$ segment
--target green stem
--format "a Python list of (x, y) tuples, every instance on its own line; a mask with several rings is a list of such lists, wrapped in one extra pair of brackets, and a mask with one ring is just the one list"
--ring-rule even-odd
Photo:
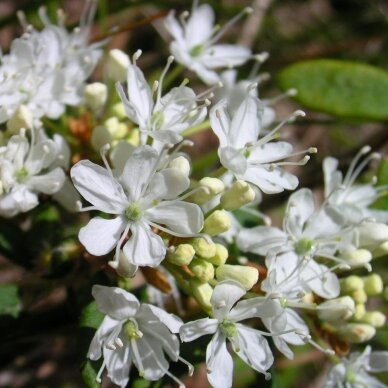
[(222, 166), (210, 174), (211, 176), (211, 177), (215, 178), (219, 178), (220, 177), (227, 172), (227, 169), (224, 167)]
[(176, 65), (172, 70), (168, 72), (168, 75), (164, 78), (163, 83), (163, 89), (164, 89), (168, 88), (173, 81), (185, 70), (185, 67), (181, 65)]
[(211, 121), (207, 120), (197, 125), (186, 130), (181, 133), (182, 136), (190, 136), (201, 132), (206, 130), (210, 128), (210, 122)]

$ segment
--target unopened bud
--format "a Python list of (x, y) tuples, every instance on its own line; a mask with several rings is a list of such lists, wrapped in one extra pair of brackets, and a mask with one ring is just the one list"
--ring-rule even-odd
[(363, 289), (364, 285), (364, 284), (361, 278), (355, 275), (352, 275), (347, 277), (340, 280), (341, 288), (341, 293), (344, 294), (348, 294), (358, 290)]
[(221, 245), (222, 244), (215, 243), (216, 248), (216, 252), (214, 256), (210, 258), (206, 259), (215, 266), (219, 266), (225, 264), (229, 255), (228, 250), (225, 246)]
[(353, 299), (349, 296), (344, 296), (334, 299), (328, 300), (320, 304), (317, 308), (317, 314), (319, 318), (323, 321), (333, 321), (346, 320), (350, 318), (354, 314), (355, 310), (355, 304)]
[(104, 84), (99, 82), (95, 82), (85, 86), (84, 93), (85, 100), (87, 105), (94, 111), (98, 111), (103, 107), (107, 100), (108, 91), (107, 90), (107, 86)]
[(129, 134), (126, 139), (128, 143), (136, 147), (139, 146), (140, 142), (140, 131), (137, 129), (132, 128)]
[(184, 265), (189, 265), (193, 258), (195, 254), (195, 251), (191, 244), (179, 244), (173, 252), (169, 252), (167, 255), (167, 260), (172, 264), (181, 266)]
[(124, 278), (129, 278), (134, 277), (138, 268), (139, 267), (135, 265), (131, 263), (130, 263), (122, 251), (120, 251), (119, 258), (119, 263), (117, 268), (116, 271), (118, 275), (123, 277)]
[(359, 321), (371, 325), (376, 328), (380, 328), (380, 327), (384, 326), (386, 319), (385, 315), (382, 312), (378, 311), (368, 311), (363, 315)]
[(169, 167), (172, 168), (179, 170), (183, 174), (186, 176), (189, 176), (191, 168), (190, 165), (189, 161), (183, 156), (179, 156), (175, 158), (169, 163)]
[(212, 257), (216, 254), (216, 248), (215, 244), (211, 241), (208, 241), (208, 239), (202, 238), (195, 238), (191, 240), (190, 239), (190, 243), (194, 249), (196, 254), (201, 257), (207, 259), (211, 258)]
[(30, 129), (32, 128), (33, 124), (33, 117), (31, 111), (24, 105), (20, 105), (16, 110), (12, 116), (8, 121), (7, 124), (7, 129), (13, 133), (18, 133), (21, 128)]
[(388, 241), (388, 226), (382, 223), (368, 222), (363, 222), (357, 229), (359, 236), (359, 246), (368, 248), (369, 246), (373, 249), (377, 248), (381, 244)]
[(214, 268), (212, 264), (204, 259), (196, 258), (197, 259), (193, 259), (189, 266), (189, 268), (200, 281), (204, 283), (207, 283), (214, 278)]
[(122, 82), (126, 81), (128, 69), (130, 63), (129, 57), (122, 51), (118, 49), (114, 49), (109, 52), (107, 63), (107, 71), (108, 75), (112, 80)]
[(100, 149), (107, 144), (110, 144), (112, 140), (112, 137), (110, 133), (105, 126), (98, 126), (93, 129), (93, 131), (91, 139), (91, 144), (94, 150), (98, 151), (102, 150)]
[(353, 319), (357, 321), (359, 321), (366, 312), (365, 304), (356, 304), (355, 312), (353, 316)]
[(212, 213), (205, 219), (204, 226), (202, 232), (211, 235), (209, 236), (214, 236), (225, 232), (229, 230), (231, 226), (231, 219), (227, 212), (222, 210), (217, 210)]
[(113, 139), (121, 139), (125, 137), (128, 132), (128, 129), (126, 124), (120, 122), (117, 117), (111, 117), (104, 121), (104, 124), (107, 129), (111, 135)]
[(238, 282), (247, 290), (251, 289), (257, 282), (259, 277), (259, 274), (257, 269), (253, 267), (248, 266), (232, 265), (225, 264), (220, 266), (216, 269), (216, 277), (218, 281), (227, 280), (233, 280)]
[(111, 107), (110, 111), (111, 115), (116, 117), (120, 120), (121, 119), (126, 119), (127, 117), (127, 115), (125, 111), (124, 105), (122, 102), (118, 102)]
[(368, 263), (372, 260), (372, 256), (371, 252), (365, 249), (358, 249), (350, 251), (345, 251), (341, 253), (341, 258), (345, 260), (350, 266), (355, 267), (363, 266)]
[(242, 180), (238, 180), (226, 191), (225, 191), (221, 197), (220, 201), (222, 208), (226, 210), (231, 211), (235, 210), (255, 200), (255, 192), (250, 185), (246, 182)]
[(192, 195), (190, 199), (197, 204), (201, 205), (207, 202), (222, 192), (223, 192), (225, 187), (223, 182), (220, 179), (208, 177), (204, 177), (199, 182), (199, 187), (203, 187), (205, 190), (199, 190), (194, 194)]
[(359, 323), (348, 323), (343, 325), (342, 325), (337, 328), (337, 333), (340, 338), (345, 341), (352, 343), (360, 343), (368, 341), (373, 338), (376, 333), (376, 329), (372, 326), (367, 324)]
[(385, 242), (381, 244), (376, 248), (372, 251), (373, 258), (376, 258), (388, 255), (388, 241)]
[(367, 301), (367, 295), (364, 289), (360, 289), (352, 292), (350, 296), (352, 297), (357, 304), (365, 304)]
[(370, 296), (375, 296), (381, 294), (383, 291), (383, 281), (380, 275), (374, 273), (368, 276), (364, 277), (361, 278), (364, 284), (364, 288), (367, 295)]
[(211, 310), (212, 308), (210, 301), (213, 292), (213, 288), (207, 283), (202, 282), (197, 279), (194, 278), (190, 280), (190, 288), (194, 297), (198, 302), (199, 304), (207, 309)]

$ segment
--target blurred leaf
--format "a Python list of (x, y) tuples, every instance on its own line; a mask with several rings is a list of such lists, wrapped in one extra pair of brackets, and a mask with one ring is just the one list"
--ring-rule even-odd
[(100, 384), (96, 382), (96, 378), (98, 371), (99, 367), (98, 369), (97, 363), (92, 362), (88, 360), (82, 365), (81, 372), (83, 380), (85, 384), (88, 388), (99, 388)]
[(17, 318), (21, 309), (21, 302), (18, 293), (18, 286), (11, 284), (5, 285), (0, 285), (0, 315), (10, 315)]
[[(380, 164), (379, 167), (377, 174), (377, 187), (379, 186), (388, 185), (388, 159), (383, 159)], [(382, 210), (387, 210), (388, 212), (388, 186), (385, 191), (385, 195), (381, 196), (373, 205), (373, 209), (374, 208)]]
[(87, 305), (83, 310), (81, 314), (80, 325), (82, 327), (87, 327), (95, 329), (97, 329), (100, 325), (104, 317), (104, 314), (98, 310), (97, 306), (95, 301), (93, 301)]
[(326, 59), (315, 60), (299, 62), (288, 67), (281, 72), (278, 78), (280, 85), (283, 89), (295, 88), (298, 92), (296, 98), (300, 103), (309, 108), (343, 118), (350, 118), (366, 120), (384, 120), (388, 119), (387, 103), (388, 99), (388, 72), (376, 67), (360, 63), (346, 61)]

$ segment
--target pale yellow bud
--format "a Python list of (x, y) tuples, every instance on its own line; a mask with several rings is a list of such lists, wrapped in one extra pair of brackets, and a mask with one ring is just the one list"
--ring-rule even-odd
[(227, 212), (222, 210), (217, 210), (212, 213), (205, 219), (204, 226), (202, 232), (211, 235), (209, 236), (214, 236), (220, 234), (229, 230), (231, 226), (231, 219)]
[(204, 259), (196, 258), (197, 259), (193, 259), (189, 266), (189, 268), (194, 274), (201, 282), (206, 283), (213, 279), (214, 277), (214, 269), (213, 265)]
[(130, 64), (129, 56), (122, 51), (118, 49), (114, 49), (109, 52), (107, 63), (107, 71), (108, 75), (112, 80), (122, 82), (126, 81), (127, 77), (128, 68)]
[(28, 108), (28, 107), (24, 105), (20, 105), (16, 110), (12, 116), (8, 121), (7, 124), (7, 129), (13, 133), (15, 133), (19, 132), (21, 128), (30, 129), (32, 128), (33, 124), (33, 117), (31, 112)]
[(200, 180), (197, 187), (203, 187), (205, 190), (199, 190), (194, 194), (190, 198), (190, 200), (200, 205), (206, 203), (217, 195), (224, 191), (225, 185), (220, 179), (208, 177), (205, 177)]
[(124, 106), (122, 102), (117, 102), (119, 103), (114, 104), (111, 109), (111, 114), (119, 119), (126, 119), (127, 117)]
[(388, 241), (388, 226), (382, 223), (368, 222), (363, 222), (357, 229), (359, 236), (359, 246), (365, 248), (363, 247), (374, 249), (384, 242)]
[(378, 311), (373, 311), (369, 312), (368, 310), (359, 320), (360, 321), (373, 326), (373, 327), (378, 328), (384, 326), (386, 319), (385, 315), (382, 312)]
[(130, 133), (129, 134), (126, 139), (127, 141), (127, 142), (136, 147), (139, 146), (140, 142), (140, 131), (137, 129), (131, 129)]
[(233, 280), (238, 282), (247, 290), (251, 289), (257, 282), (259, 277), (259, 274), (257, 269), (253, 267), (248, 266), (232, 265), (225, 264), (220, 266), (216, 269), (216, 277), (218, 281), (227, 280)]
[(189, 176), (191, 168), (190, 165), (189, 161), (185, 157), (181, 156), (179, 156), (175, 158), (169, 163), (169, 167), (172, 168), (176, 169), (183, 173), (185, 176)]
[(355, 304), (353, 299), (349, 296), (344, 296), (334, 299), (328, 300), (320, 304), (317, 308), (317, 314), (319, 318), (323, 321), (333, 321), (346, 320), (350, 318), (354, 314), (355, 310)]
[(207, 283), (204, 283), (199, 280), (193, 277), (190, 281), (190, 288), (194, 297), (198, 302), (199, 304), (209, 310), (213, 309), (212, 308), (210, 301), (213, 292), (213, 288)]
[(363, 266), (368, 263), (372, 260), (372, 256), (371, 252), (365, 249), (358, 249), (350, 251), (345, 251), (341, 254), (341, 258), (342, 258), (347, 261), (347, 262), (350, 266), (355, 267)]
[(110, 144), (112, 140), (112, 137), (110, 133), (105, 126), (98, 126), (93, 129), (93, 131), (91, 139), (91, 144), (92, 146), (96, 151), (100, 151), (103, 146), (107, 144)]
[(363, 289), (364, 285), (364, 284), (361, 278), (355, 275), (352, 275), (347, 277), (340, 280), (341, 288), (341, 293), (344, 294), (350, 293), (357, 290)]
[(359, 321), (366, 312), (366, 309), (364, 304), (356, 304), (355, 312), (353, 316), (353, 319), (357, 321)]
[(119, 258), (119, 264), (116, 270), (116, 271), (120, 277), (121, 276), (124, 278), (129, 278), (134, 277), (137, 271), (138, 267), (139, 266), (133, 265), (135, 264), (130, 263), (122, 251), (120, 251)]
[(365, 304), (367, 301), (367, 295), (364, 289), (360, 289), (352, 292), (350, 296), (352, 297), (357, 304)]
[(376, 258), (388, 255), (388, 241), (386, 241), (378, 246), (378, 247), (374, 249), (372, 253), (374, 258)]
[(221, 244), (215, 243), (216, 249), (216, 254), (212, 257), (207, 259), (209, 262), (216, 266), (224, 265), (227, 260), (229, 254), (227, 248)]
[(193, 247), (197, 255), (203, 258), (208, 259), (216, 255), (216, 247), (213, 241), (208, 241), (208, 239), (202, 238), (194, 238), (189, 242)]
[(352, 343), (360, 343), (368, 341), (373, 338), (376, 333), (376, 329), (372, 326), (368, 324), (358, 323), (348, 323), (343, 325), (342, 325), (337, 328), (337, 333), (340, 338), (345, 341)]
[(226, 210), (231, 211), (235, 210), (251, 202), (255, 199), (255, 192), (250, 185), (246, 182), (242, 180), (237, 180), (229, 189), (222, 194), (220, 201), (222, 208)]
[(170, 263), (181, 266), (190, 264), (195, 254), (195, 251), (191, 244), (179, 244), (173, 252), (168, 252), (167, 257), (167, 259)]
[(380, 275), (376, 274), (372, 274), (370, 275), (362, 278), (364, 285), (364, 287), (365, 291), (368, 296), (375, 296), (381, 294), (383, 291), (383, 281)]
[(107, 87), (104, 83), (96, 82), (85, 86), (84, 95), (86, 103), (93, 111), (97, 111), (101, 109), (104, 105), (106, 103), (108, 94)]
[(128, 129), (126, 124), (120, 122), (117, 117), (111, 117), (104, 121), (104, 124), (107, 129), (111, 135), (113, 139), (121, 139), (126, 136), (127, 132), (128, 134)]

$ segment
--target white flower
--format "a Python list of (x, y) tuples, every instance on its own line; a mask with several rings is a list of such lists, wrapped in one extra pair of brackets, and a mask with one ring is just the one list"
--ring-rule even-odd
[(0, 147), (0, 181), (1, 185), (0, 198), (0, 216), (7, 217), (12, 217), (21, 212), (27, 212), (38, 205), (38, 193), (52, 195), (59, 192), (65, 181), (65, 175), (62, 167), (58, 163), (58, 156), (61, 155), (58, 142), (64, 140), (57, 134), (56, 141), (48, 139), (44, 133), (43, 129), (36, 130), (31, 128), (31, 139), (26, 138), (25, 131), (21, 131), (21, 134), (12, 136), (4, 147)]
[(238, 322), (254, 317), (270, 317), (279, 314), (279, 304), (271, 300), (256, 298), (238, 301), (247, 292), (239, 283), (232, 281), (222, 281), (215, 287), (211, 298), (211, 302), (214, 318), (205, 318), (184, 324), (180, 330), (181, 341), (188, 342), (207, 334), (213, 334), (212, 339), (207, 347), (206, 358), (208, 373), (208, 380), (213, 387), (226, 388), (232, 386), (233, 370), (233, 360), (226, 347), (226, 338), (230, 341), (233, 349), (238, 356), (258, 372), (265, 374), (266, 378), (270, 378), (270, 374), (266, 372), (273, 363), (273, 356), (267, 341), (259, 331), (243, 325)]
[[(159, 81), (155, 83), (153, 89), (151, 90), (141, 70), (136, 64), (136, 60), (142, 52), (138, 51), (133, 57), (133, 64), (128, 65), (127, 82), (127, 96), (125, 93), (121, 84), (116, 84), (117, 91), (123, 103), (127, 115), (134, 123), (138, 124), (141, 132), (146, 135), (144, 139), (144, 144), (148, 136), (164, 143), (170, 143), (175, 144), (182, 140), (181, 132), (200, 123), (205, 119), (207, 112), (206, 106), (208, 101), (203, 106), (196, 105), (200, 98), (195, 95), (194, 91), (183, 84), (170, 90), (167, 94), (162, 97), (163, 80), (174, 58), (170, 57)], [(156, 100), (154, 103), (154, 94), (156, 91)]]
[(334, 366), (329, 373), (328, 378), (324, 387), (327, 388), (363, 388), (367, 387), (374, 388), (386, 388), (386, 385), (368, 374), (370, 371), (375, 373), (388, 371), (388, 351), (374, 351), (373, 353), (368, 345), (362, 353), (351, 353), (348, 358), (342, 358), (341, 362)]
[(203, 214), (198, 206), (178, 199), (176, 197), (189, 187), (190, 180), (177, 169), (169, 168), (157, 171), (160, 159), (164, 156), (149, 146), (141, 146), (134, 151), (128, 159), (120, 177), (115, 178), (106, 162), (106, 169), (87, 160), (78, 162), (71, 170), (71, 177), (76, 188), (86, 200), (94, 205), (84, 210), (96, 209), (117, 216), (112, 219), (106, 219), (99, 217), (92, 218), (87, 225), (80, 230), (79, 237), (81, 242), (91, 254), (98, 256), (105, 255), (116, 247), (114, 262), (109, 263), (117, 269), (121, 247), (130, 230), (132, 234), (123, 247), (123, 252), (126, 258), (131, 264), (143, 266), (158, 266), (166, 254), (166, 247), (161, 237), (153, 231), (151, 227), (164, 231), (173, 235), (184, 237), (190, 237), (199, 232), (203, 225)]
[[(309, 160), (309, 156), (305, 156), (300, 162), (281, 162), (279, 161), (305, 152), (292, 153), (293, 148), (291, 144), (282, 141), (276, 142), (271, 142), (279, 128), (287, 121), (296, 117), (300, 112), (298, 111), (262, 138), (258, 139), (261, 129), (263, 106), (259, 99), (248, 94), (238, 108), (232, 117), (230, 117), (226, 99), (222, 100), (213, 107), (210, 112), (210, 120), (211, 126), (218, 138), (220, 143), (218, 151), (221, 163), (224, 167), (234, 174), (236, 178), (252, 183), (265, 193), (271, 194), (280, 192), (285, 189), (294, 190), (298, 184), (298, 178), (280, 167), (289, 164), (304, 164)], [(306, 152), (316, 152), (316, 149), (312, 148)]]
[(88, 45), (91, 25), (96, 9), (95, 1), (88, 1), (82, 16), (80, 26), (69, 33), (64, 26), (64, 15), (59, 13), (58, 25), (52, 24), (47, 16), (45, 8), (41, 8), (39, 12), (41, 19), (45, 26), (43, 30), (39, 31), (27, 24), (24, 14), (19, 13), (25, 32), (22, 37), (15, 39), (12, 43), (9, 54), (1, 56), (0, 77), (0, 123), (7, 121), (22, 104), (26, 105), (33, 115), (35, 122), (43, 116), (55, 119), (62, 115), (66, 105), (76, 106), (82, 101), (84, 85), (86, 80), (91, 74), (102, 53), (100, 47), (104, 42)]
[(187, 364), (192, 372), (192, 366), (179, 356), (179, 340), (173, 333), (177, 333), (182, 323), (180, 319), (173, 314), (169, 314), (160, 308), (147, 304), (140, 304), (135, 296), (119, 288), (95, 285), (92, 290), (98, 309), (106, 315), (95, 335), (90, 345), (87, 357), (93, 360), (97, 360), (103, 355), (104, 361), (97, 377), (97, 381), (101, 382), (100, 377), (106, 367), (110, 380), (123, 388), (127, 385), (132, 362), (139, 371), (140, 376), (152, 381), (159, 380), (166, 374), (172, 378), (181, 386), (184, 384), (168, 371), (169, 365), (166, 355), (175, 362), (179, 360)]
[(247, 8), (234, 18), (227, 23), (222, 29), (218, 30), (214, 25), (214, 10), (207, 4), (198, 5), (198, 1), (193, 1), (192, 11), (190, 17), (188, 12), (183, 13), (180, 18), (181, 24), (177, 20), (173, 11), (169, 14), (165, 20), (165, 26), (172, 36), (173, 40), (170, 45), (171, 52), (179, 63), (187, 67), (198, 75), (206, 84), (215, 84), (220, 81), (220, 76), (213, 70), (224, 67), (231, 67), (241, 65), (251, 58), (251, 53), (250, 49), (239, 45), (223, 44), (214, 44), (219, 40), (226, 30), (246, 13), (252, 12), (250, 8)]

